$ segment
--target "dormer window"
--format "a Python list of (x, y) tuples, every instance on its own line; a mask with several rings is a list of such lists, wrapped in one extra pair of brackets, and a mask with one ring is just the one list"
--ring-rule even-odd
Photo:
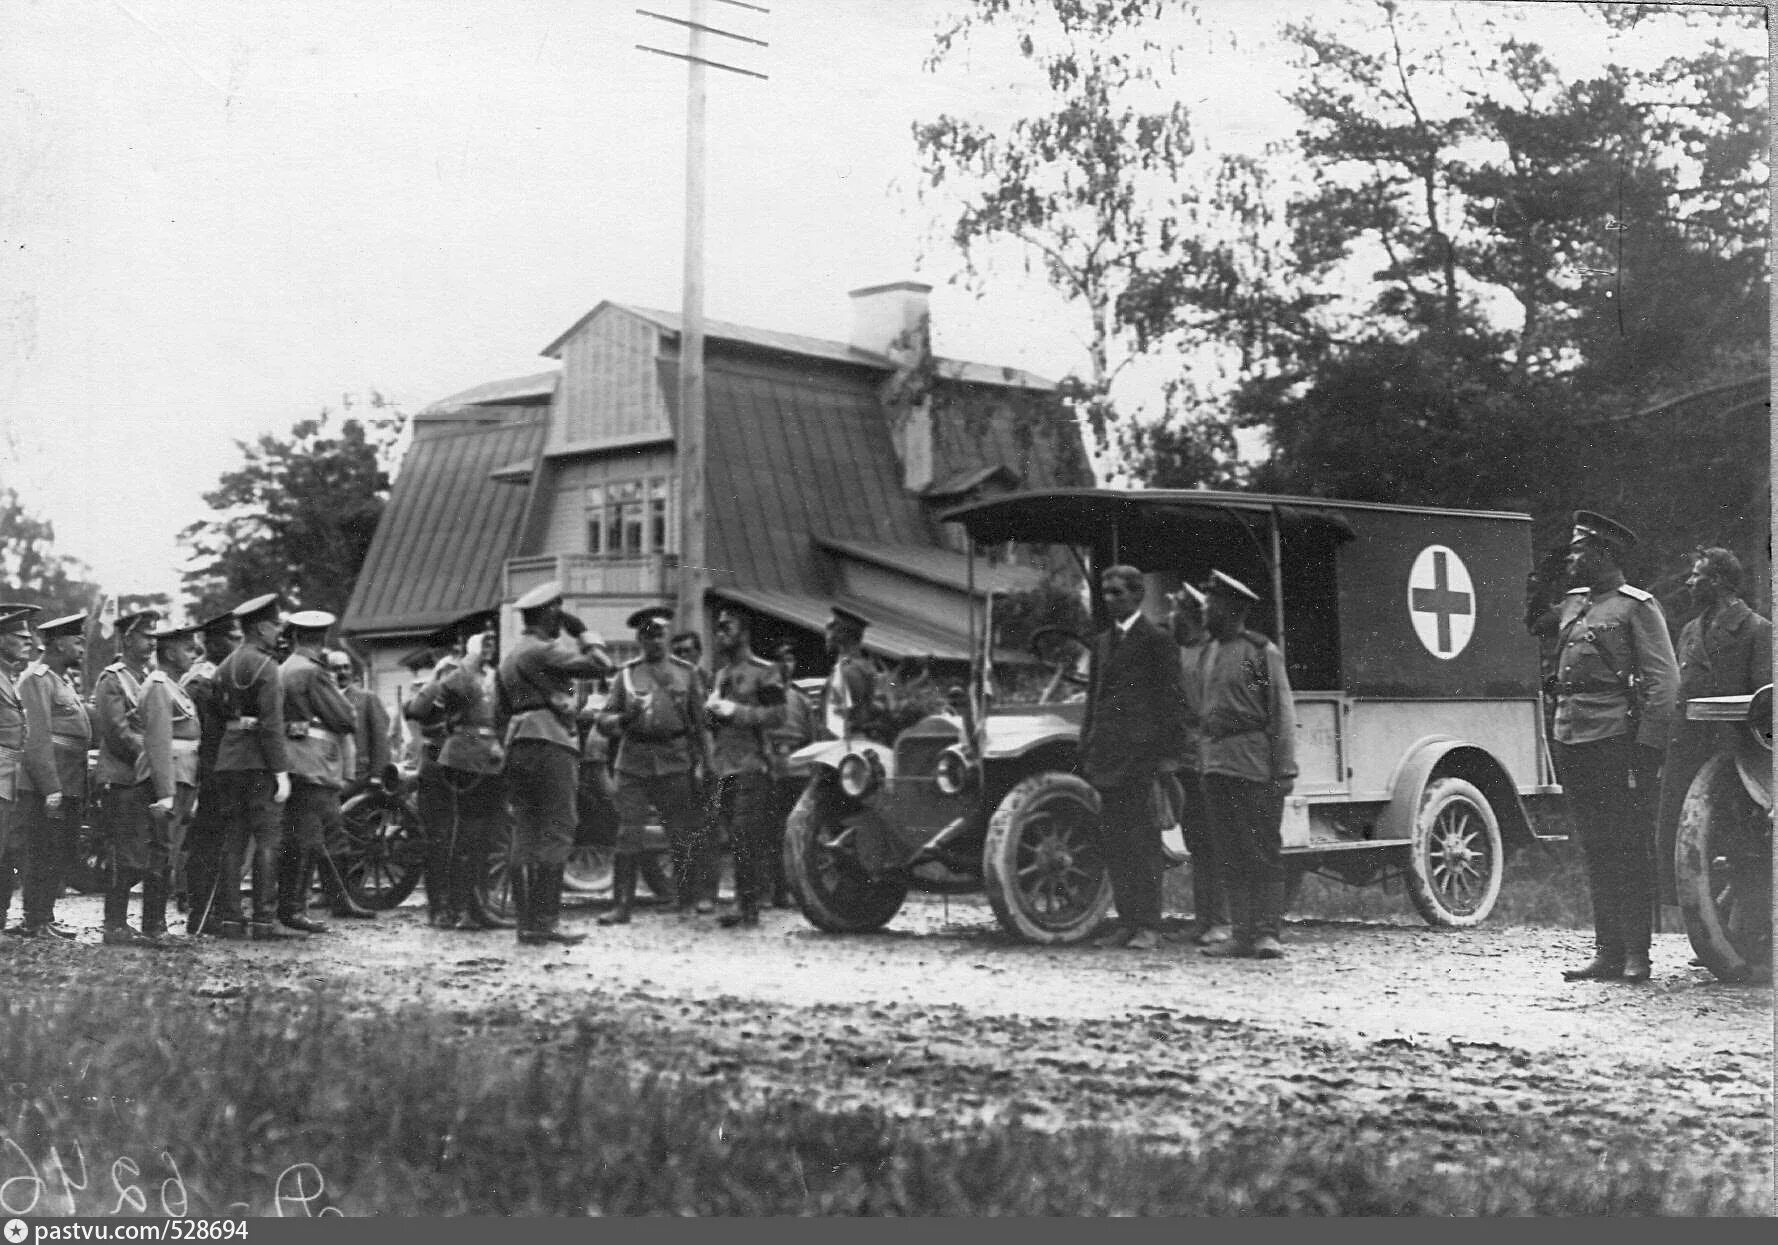
[(591, 556), (617, 560), (639, 559), (654, 553), (671, 553), (671, 503), (674, 491), (670, 476), (659, 475), (587, 486), (584, 495), (586, 553)]

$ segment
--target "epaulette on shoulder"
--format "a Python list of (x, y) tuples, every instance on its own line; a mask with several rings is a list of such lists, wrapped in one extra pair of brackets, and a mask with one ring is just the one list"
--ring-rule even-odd
[(748, 661), (762, 667), (775, 667), (775, 663), (756, 654), (749, 654)]
[(120, 673), (125, 671), (127, 667), (121, 658), (102, 668), (102, 673)]
[(1641, 601), (1653, 600), (1653, 594), (1643, 589), (1627, 584), (1619, 585), (1618, 591), (1634, 600)]
[(1578, 587), (1571, 589), (1565, 594), (1570, 596), (1580, 594), (1586, 594), (1590, 592), (1590, 587), (1583, 585)]
[(685, 660), (673, 654), (669, 653), (667, 656), (670, 663), (684, 668), (688, 670), (694, 670), (698, 668), (693, 663)]

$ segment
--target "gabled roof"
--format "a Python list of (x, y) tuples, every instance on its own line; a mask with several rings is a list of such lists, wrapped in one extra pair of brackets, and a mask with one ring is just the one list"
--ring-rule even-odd
[[(888, 357), (838, 341), (782, 332), (706, 318), (705, 337), (793, 355), (865, 366), (887, 373), (896, 367)], [(933, 360), (939, 377), (960, 382), (1050, 391), (1055, 383), (1019, 369), (939, 357)], [(665, 332), (678, 336), (684, 323), (680, 313), (605, 301), (595, 307), (541, 351), (545, 357), (559, 358), (561, 348), (575, 333), (603, 310), (611, 307), (652, 323)]]
[(1001, 462), (954, 473), (929, 485), (921, 491), (923, 497), (936, 500), (960, 497), (990, 480), (994, 480), (1014, 488), (1020, 483), (1020, 475)]
[(426, 632), (470, 610), (494, 607), (503, 597), (503, 565), (515, 543), (528, 490), (496, 481), (491, 473), (520, 461), (536, 461), (546, 433), (546, 414), (541, 412), (494, 426), (446, 430), (412, 441), (341, 621), (343, 633), (403, 635)]

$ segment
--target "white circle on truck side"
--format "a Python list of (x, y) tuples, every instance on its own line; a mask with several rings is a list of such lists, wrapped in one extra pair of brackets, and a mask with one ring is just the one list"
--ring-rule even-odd
[(1449, 660), (1459, 655), (1467, 645), (1474, 631), (1476, 604), (1473, 584), (1465, 565), (1454, 551), (1442, 545), (1433, 545), (1423, 549), (1414, 562), (1409, 576), (1408, 593), (1409, 616), (1418, 639), (1428, 652), (1440, 660)]

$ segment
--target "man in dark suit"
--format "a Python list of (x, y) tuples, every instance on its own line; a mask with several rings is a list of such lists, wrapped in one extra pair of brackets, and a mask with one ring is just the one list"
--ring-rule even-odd
[(1099, 591), (1112, 625), (1095, 638), (1089, 675), (1089, 691), (1080, 739), (1079, 771), (1101, 797), (1101, 847), (1111, 876), (1118, 920), (1095, 940), (1094, 946), (1125, 946), (1142, 951), (1158, 947), (1161, 910), (1161, 843), (1154, 808), (1156, 773), (1185, 730), (1185, 701), (1176, 644), (1140, 612), (1146, 588), (1139, 569), (1119, 564), (1102, 572)]

